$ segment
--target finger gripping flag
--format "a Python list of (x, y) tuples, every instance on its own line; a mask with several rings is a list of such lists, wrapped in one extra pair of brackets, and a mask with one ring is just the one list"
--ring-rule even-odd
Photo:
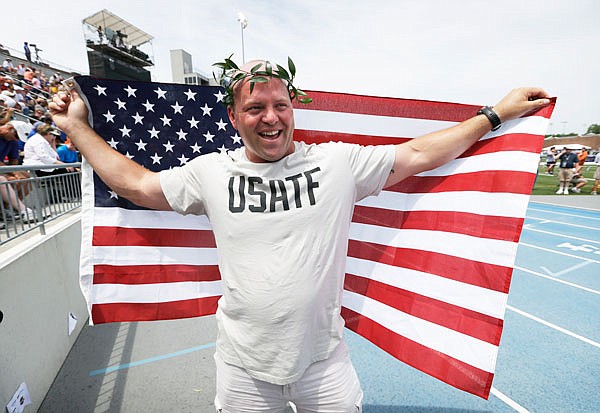
[[(441, 167), (411, 177), (357, 204), (350, 230), (342, 313), (346, 326), (400, 360), (455, 387), (485, 398), (489, 396), (499, 345), (514, 260), (530, 194), (535, 179), (543, 138), (555, 103), (523, 118), (504, 123), (500, 129), (489, 133), (458, 158)], [(118, 196), (99, 179), (84, 161), (83, 184), (81, 283), (93, 324), (112, 322), (162, 320), (215, 314), (221, 291), (215, 241), (205, 216), (181, 216), (173, 212), (146, 210)], [(88, 104), (92, 126), (114, 149), (155, 172), (181, 165), (202, 154), (241, 147), (241, 139), (228, 120), (221, 89), (216, 87), (105, 80), (78, 76), (77, 84)], [(473, 116), (481, 105), (471, 105), (309, 91), (314, 103), (295, 107), (295, 140), (310, 143), (341, 141), (366, 145), (395, 144), (456, 124)]]

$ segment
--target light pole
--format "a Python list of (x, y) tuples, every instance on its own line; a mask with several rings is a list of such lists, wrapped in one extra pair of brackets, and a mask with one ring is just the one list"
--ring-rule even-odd
[(242, 12), (238, 12), (237, 19), (240, 23), (241, 28), (241, 32), (242, 52), (242, 62), (245, 63), (244, 39), (244, 30), (247, 26), (248, 25), (248, 21), (246, 17)]

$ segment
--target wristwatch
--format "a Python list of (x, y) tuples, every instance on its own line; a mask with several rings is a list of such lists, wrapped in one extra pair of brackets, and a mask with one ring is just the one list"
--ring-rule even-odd
[(490, 122), (492, 126), (492, 131), (499, 129), (502, 123), (499, 117), (492, 107), (489, 106), (485, 106), (478, 110), (477, 115), (481, 115), (482, 114), (486, 116)]

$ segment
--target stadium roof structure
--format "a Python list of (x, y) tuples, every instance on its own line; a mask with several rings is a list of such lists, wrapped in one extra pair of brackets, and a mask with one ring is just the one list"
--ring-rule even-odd
[(115, 32), (119, 31), (127, 36), (127, 44), (137, 47), (152, 40), (154, 37), (116, 15), (105, 9), (104, 9), (84, 19), (83, 23), (97, 28), (101, 26), (103, 30), (109, 29)]

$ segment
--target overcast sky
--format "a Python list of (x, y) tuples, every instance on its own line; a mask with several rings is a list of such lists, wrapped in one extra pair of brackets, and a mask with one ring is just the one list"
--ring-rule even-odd
[(244, 34), (245, 59), (265, 57), (284, 64), (290, 55), (298, 67), (297, 85), (303, 89), (345, 92), (370, 95), (437, 100), (474, 104), (494, 104), (512, 88), (520, 86), (540, 86), (559, 99), (548, 133), (584, 132), (591, 123), (600, 123), (600, 23), (600, 0), (504, 0), (493, 2), (474, 0), (364, 0), (360, 1), (326, 0), (187, 0), (51, 1), (29, 0), (26, 5), (13, 0), (4, 5), (0, 41), (4, 46), (22, 51), (23, 40), (34, 43), (43, 50), (41, 58), (88, 74), (82, 20), (105, 8), (153, 36), (152, 48), (155, 66), (152, 70), (153, 81), (168, 82), (172, 81), (169, 49), (183, 49), (192, 55), (194, 69), (211, 75), (213, 63), (233, 53), (236, 61), (242, 60), (240, 23), (236, 19), (238, 11), (249, 19)]

